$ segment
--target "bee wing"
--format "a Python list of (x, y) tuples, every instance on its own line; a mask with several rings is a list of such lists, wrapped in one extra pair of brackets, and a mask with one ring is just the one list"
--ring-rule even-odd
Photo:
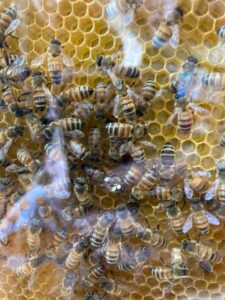
[(116, 118), (118, 118), (121, 112), (120, 103), (120, 95), (116, 95), (116, 96), (113, 101), (113, 116)]
[(61, 54), (62, 60), (64, 65), (69, 68), (69, 67), (73, 67), (74, 65), (72, 58), (71, 58), (68, 56), (63, 52)]
[(218, 189), (219, 180), (217, 179), (214, 183), (209, 189), (204, 198), (206, 201), (209, 201), (213, 199), (216, 195), (217, 187)]
[(192, 215), (191, 213), (186, 220), (183, 226), (183, 233), (187, 233), (193, 226)]
[(36, 58), (31, 61), (31, 66), (33, 67), (37, 67), (43, 64), (45, 60), (47, 57), (48, 53), (45, 53)]
[(208, 261), (200, 261), (199, 263), (199, 267), (205, 272), (209, 273), (210, 271), (211, 273), (213, 269), (211, 263)]
[(117, 90), (122, 90), (123, 86), (123, 81), (114, 74), (111, 70), (107, 69), (107, 73), (111, 80), (113, 85), (114, 85)]
[(21, 20), (19, 19), (14, 19), (10, 24), (8, 28), (6, 29), (4, 34), (5, 36), (9, 35), (18, 27), (21, 22)]
[(194, 170), (193, 173), (199, 176), (204, 177), (211, 177), (212, 176), (211, 172), (207, 171), (198, 170)]
[(201, 114), (205, 115), (209, 113), (209, 110), (202, 107), (192, 102), (190, 102), (189, 105), (189, 107), (198, 112)]
[(215, 225), (219, 225), (220, 223), (220, 222), (218, 218), (207, 211), (205, 211), (205, 215), (207, 218), (209, 223)]
[(124, 26), (128, 26), (132, 21), (134, 17), (134, 15), (135, 7), (134, 7), (130, 9), (129, 10), (126, 14), (125, 13), (122, 17), (122, 21)]
[(119, 154), (121, 157), (130, 152), (132, 147), (133, 143), (132, 141), (128, 141), (128, 142), (121, 145), (119, 150)]
[(157, 149), (156, 145), (155, 145), (149, 141), (145, 140), (141, 141), (140, 140), (140, 144), (147, 148), (152, 148)]
[(76, 140), (77, 139), (81, 139), (85, 137), (84, 133), (82, 131), (78, 130), (74, 130), (72, 131), (66, 131), (62, 132), (64, 133), (64, 136), (69, 137)]
[(190, 187), (187, 179), (185, 179), (184, 182), (184, 192), (187, 198), (190, 199), (193, 197), (193, 191)]
[(11, 66), (19, 66), (23, 65), (26, 60), (26, 56), (24, 55), (19, 56), (14, 62), (13, 62)]
[(180, 36), (179, 31), (179, 25), (177, 24), (172, 27), (173, 29), (173, 33), (170, 39), (169, 38), (169, 43), (172, 48), (177, 48), (179, 44), (180, 41), (179, 34)]
[(10, 164), (7, 168), (6, 166), (6, 171), (9, 172), (18, 172), (22, 170), (27, 170), (27, 168), (18, 166), (19, 165), (14, 164)]
[(12, 139), (8, 140), (5, 144), (0, 150), (0, 160), (3, 160), (8, 152), (9, 149), (12, 143)]

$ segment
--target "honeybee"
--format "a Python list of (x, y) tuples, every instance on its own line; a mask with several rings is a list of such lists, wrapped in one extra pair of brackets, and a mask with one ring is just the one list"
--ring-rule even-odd
[(58, 255), (60, 255), (60, 250), (64, 250), (62, 248), (63, 244), (65, 241), (67, 237), (67, 232), (65, 230), (61, 229), (58, 229), (54, 231), (51, 243), (49, 247), (45, 250), (47, 258), (48, 257), (54, 257)]
[(109, 279), (100, 283), (100, 287), (108, 294), (116, 296), (122, 297), (128, 294), (128, 289), (126, 285), (122, 284), (121, 283), (121, 282), (114, 281), (113, 279)]
[(126, 238), (130, 238), (135, 235), (136, 231), (136, 223), (133, 217), (125, 204), (121, 204), (117, 207), (116, 212), (116, 224), (120, 229), (122, 236), (124, 236)]
[(147, 192), (154, 187), (157, 181), (158, 177), (158, 175), (155, 169), (153, 168), (151, 168), (144, 172), (144, 173), (140, 178), (137, 184), (134, 186), (133, 187), (129, 196), (129, 199), (132, 201), (137, 201), (143, 199)]
[(157, 232), (154, 231), (149, 228), (147, 228), (141, 225), (137, 227), (136, 236), (142, 240), (147, 243), (149, 243), (154, 247), (159, 248), (163, 248), (167, 247), (168, 241), (161, 235)]
[(218, 251), (214, 250), (212, 247), (208, 246), (205, 245), (192, 240), (183, 240), (181, 243), (181, 249), (198, 258), (200, 262), (200, 267), (204, 270), (208, 272), (212, 272), (212, 267), (211, 263), (219, 261), (221, 258), (221, 257)]
[(39, 255), (31, 257), (28, 261), (16, 268), (16, 275), (21, 278), (26, 276), (31, 275), (32, 272), (39, 266), (43, 263), (44, 263), (45, 259), (46, 259), (44, 255)]
[(143, 166), (137, 165), (133, 163), (124, 176), (123, 181), (123, 183), (127, 186), (133, 186), (133, 185), (138, 183), (141, 177), (144, 172), (144, 170)]
[(103, 213), (103, 214), (98, 220), (95, 226), (94, 227), (91, 237), (91, 245), (96, 248), (100, 247), (103, 245), (104, 241), (107, 236), (109, 229), (115, 217), (114, 216), (111, 211), (107, 211)]
[(45, 139), (44, 132), (43, 133), (44, 126), (41, 122), (37, 117), (35, 114), (31, 113), (27, 115), (26, 116), (26, 122), (30, 132), (31, 138), (34, 141), (39, 141), (39, 142), (44, 140)]
[(203, 86), (206, 86), (211, 87), (218, 90), (218, 89), (223, 90), (225, 87), (225, 77), (224, 73), (213, 72), (211, 73), (206, 75), (202, 77), (202, 82)]
[(188, 56), (185, 62), (182, 67), (182, 70), (177, 74), (175, 79), (171, 82), (171, 89), (177, 96), (177, 98), (181, 97), (187, 97), (191, 95), (187, 94), (190, 92), (189, 91), (193, 86), (194, 82), (196, 78), (197, 72), (198, 60), (196, 57), (192, 56)]
[(106, 262), (110, 265), (114, 265), (118, 262), (120, 255), (123, 250), (122, 251), (121, 236), (120, 229), (115, 226), (107, 243), (105, 247), (105, 256)]
[(195, 192), (199, 195), (202, 195), (206, 193), (210, 186), (210, 182), (206, 178), (211, 176), (211, 173), (210, 172), (202, 171), (190, 171), (186, 178), (184, 180), (184, 191), (187, 198), (190, 199), (193, 197), (194, 192)]
[(124, 123), (118, 123), (114, 122), (116, 123), (109, 123), (106, 125), (106, 129), (109, 136), (112, 137), (127, 138), (131, 138), (133, 133), (133, 125)]
[(18, 161), (32, 172), (36, 173), (39, 167), (39, 162), (36, 160), (34, 160), (30, 153), (26, 148), (25, 145), (22, 145), (17, 151), (17, 157)]
[(76, 198), (81, 206), (91, 207), (92, 205), (92, 201), (91, 196), (89, 192), (89, 188), (88, 183), (85, 177), (77, 177), (74, 181), (74, 191)]
[(204, 109), (204, 108), (194, 104), (194, 103), (183, 97), (179, 98), (175, 97), (175, 106), (174, 111), (169, 118), (167, 122), (167, 124), (172, 124), (173, 120), (177, 117), (177, 121), (178, 127), (181, 133), (185, 134), (189, 134), (193, 125), (194, 121), (194, 111), (197, 111), (202, 114), (207, 114), (209, 110)]
[(89, 271), (89, 274), (82, 278), (82, 284), (86, 287), (92, 287), (98, 283), (102, 280), (106, 278), (105, 275), (105, 269), (104, 265), (100, 265), (96, 266)]
[(152, 43), (153, 47), (159, 49), (163, 47), (167, 42), (174, 48), (178, 47), (179, 41), (179, 24), (183, 16), (183, 10), (179, 7), (175, 7), (172, 11), (168, 12), (164, 20), (161, 21), (159, 26), (152, 39)]
[(215, 181), (211, 186), (208, 191), (205, 195), (204, 199), (207, 201), (211, 200), (216, 197), (218, 198), (220, 206), (224, 207), (225, 201), (225, 182), (224, 178), (225, 170), (225, 160), (222, 159), (218, 161), (216, 165), (217, 173), (217, 177)]
[(109, 108), (109, 103), (114, 93), (113, 89), (108, 86), (103, 82), (101, 82), (97, 84), (94, 96), (95, 102), (95, 115), (97, 120), (101, 120), (105, 119)]
[(183, 278), (188, 276), (189, 270), (183, 261), (182, 255), (181, 254), (181, 250), (178, 248), (172, 248), (171, 255), (171, 265), (169, 266), (166, 265), (161, 267), (154, 267), (150, 269), (151, 271), (152, 276), (159, 280), (165, 280), (170, 281), (170, 280)]
[(183, 200), (184, 196), (183, 189), (176, 187), (171, 188), (167, 186), (161, 186), (157, 185), (156, 187), (149, 192), (149, 196), (150, 195), (156, 198), (159, 202), (159, 207), (161, 207), (169, 201), (171, 200), (176, 202), (177, 203), (181, 202)]
[(75, 271), (75, 270), (80, 262), (82, 256), (84, 251), (89, 245), (89, 238), (80, 238), (73, 246), (70, 250), (65, 262), (65, 266), (66, 270), (71, 271)]
[(220, 224), (220, 221), (213, 215), (207, 211), (204, 210), (204, 206), (201, 204), (199, 199), (197, 198), (193, 198), (190, 203), (191, 207), (190, 206), (191, 211), (190, 215), (189, 215), (184, 224), (183, 229), (183, 233), (186, 233), (192, 228), (193, 224), (193, 222), (200, 234), (207, 234), (209, 231), (209, 224), (218, 225)]
[(121, 111), (123, 112), (125, 120), (128, 124), (133, 124), (135, 122), (136, 116), (136, 106), (133, 100), (129, 95), (128, 92), (126, 95), (122, 96), (120, 101)]
[(1, 130), (0, 133), (0, 144), (4, 144), (3, 145), (10, 139), (12, 139), (18, 136), (22, 136), (23, 135), (24, 127), (16, 124), (11, 126), (10, 126), (5, 129)]
[(65, 131), (82, 130), (83, 126), (83, 123), (81, 119), (75, 118), (66, 118), (51, 122), (49, 125), (50, 128), (54, 128), (58, 126), (60, 126), (64, 132)]
[(122, 23), (126, 26), (128, 26), (131, 22), (132, 21), (135, 10), (140, 7), (143, 3), (143, 0), (111, 0), (111, 1), (106, 7), (106, 16), (109, 20), (110, 21), (119, 17), (120, 18), (122, 18)]
[(184, 221), (184, 217), (180, 209), (176, 204), (174, 201), (171, 201), (167, 207), (166, 206), (166, 211), (168, 219), (170, 223), (170, 225), (173, 231), (176, 235), (179, 235), (183, 233)]
[(42, 220), (44, 225), (49, 228), (52, 232), (55, 232), (57, 228), (57, 223), (55, 217), (54, 217), (52, 209), (50, 205), (46, 203), (42, 203), (44, 204), (40, 204), (39, 207), (38, 211), (40, 216)]
[(100, 162), (101, 157), (102, 153), (102, 139), (100, 130), (97, 128), (93, 128), (90, 130), (89, 137), (89, 153), (90, 159), (96, 162)]
[(33, 218), (30, 223), (28, 230), (27, 237), (27, 243), (30, 250), (30, 254), (33, 255), (33, 254), (37, 254), (40, 248), (40, 234), (42, 230), (42, 225), (39, 219), (35, 218)]
[(96, 182), (101, 183), (103, 182), (105, 177), (106, 177), (106, 172), (104, 170), (100, 170), (87, 165), (85, 165), (83, 169), (84, 171), (91, 179), (92, 180)]
[(8, 84), (13, 84), (11, 85), (17, 86), (27, 79), (30, 75), (31, 73), (30, 69), (26, 66), (21, 65), (21, 64), (20, 60), (16, 60), (11, 66), (7, 67), (4, 68), (0, 70), (0, 81), (4, 83), (7, 81)]
[(36, 109), (37, 113), (39, 111), (45, 111), (48, 105), (49, 104), (53, 102), (53, 97), (50, 91), (47, 87), (46, 79), (41, 71), (37, 71), (32, 73), (32, 81), (33, 95), (34, 105)]
[(94, 93), (94, 89), (92, 87), (88, 86), (77, 86), (72, 88), (71, 88), (67, 90), (66, 91), (61, 93), (60, 96), (68, 97), (70, 101), (77, 102), (81, 102), (81, 101), (86, 99), (90, 97)]
[(10, 26), (12, 21), (16, 20), (17, 15), (17, 11), (15, 6), (13, 4), (9, 6), (5, 8), (4, 8), (0, 15), (0, 25), (3, 30), (5, 30)]
[(78, 141), (71, 140), (69, 143), (70, 148), (72, 153), (74, 156), (82, 161), (84, 161), (89, 159), (89, 152), (87, 148), (81, 143)]
[(63, 279), (62, 285), (61, 288), (61, 293), (63, 296), (68, 297), (72, 295), (74, 291), (74, 288), (78, 281), (78, 277), (76, 273), (75, 272), (71, 272), (67, 271)]
[(67, 56), (62, 50), (62, 46), (60, 41), (57, 39), (52, 39), (49, 45), (48, 52), (43, 54), (40, 56), (32, 60), (31, 65), (34, 67), (38, 67), (44, 63), (46, 58), (47, 58), (48, 69), (52, 80), (55, 85), (60, 85), (62, 81), (63, 77), (63, 65), (64, 65), (68, 68), (70, 68), (74, 66), (72, 59)]

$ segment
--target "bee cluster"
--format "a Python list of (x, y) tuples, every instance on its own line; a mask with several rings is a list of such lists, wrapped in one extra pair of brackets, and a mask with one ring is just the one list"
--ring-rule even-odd
[[(213, 181), (213, 173), (193, 168), (187, 161), (178, 159), (173, 142), (169, 140), (161, 145), (159, 157), (156, 154), (157, 148), (150, 136), (149, 130), (151, 110), (163, 92), (172, 95), (174, 108), (166, 123), (168, 129), (176, 123), (177, 130), (188, 140), (194, 126), (196, 112), (205, 116), (210, 112), (204, 105), (197, 105), (195, 100), (207, 95), (210, 102), (225, 88), (224, 73), (209, 73), (202, 69), (196, 55), (188, 55), (180, 70), (173, 77), (167, 90), (162, 90), (159, 83), (149, 78), (142, 80), (142, 74), (138, 67), (124, 64), (126, 51), (120, 51), (109, 55), (101, 54), (97, 56), (95, 63), (99, 81), (94, 85), (71, 85), (70, 79), (73, 74), (74, 62), (64, 51), (60, 39), (52, 38), (47, 51), (26, 65), (26, 55), (15, 55), (5, 40), (18, 39), (13, 34), (21, 23), (15, 5), (10, 5), (0, 12), (0, 57), (1, 111), (13, 121), (0, 130), (0, 164), (2, 175), (0, 179), (0, 257), (3, 266), (10, 269), (19, 281), (26, 280), (28, 288), (32, 290), (39, 269), (53, 265), (59, 272), (59, 285), (54, 292), (49, 291), (49, 298), (55, 293), (64, 299), (100, 300), (115, 297), (122, 299), (135, 297), (137, 286), (134, 276), (144, 274), (167, 284), (162, 289), (162, 297), (166, 298), (177, 282), (183, 282), (188, 278), (200, 279), (214, 272), (214, 266), (223, 259), (225, 247), (222, 236), (220, 249), (208, 239), (211, 229), (222, 224), (225, 213), (225, 159), (219, 159), (213, 171), (218, 174)], [(152, 50), (159, 51), (167, 44), (174, 48), (179, 44), (178, 29), (184, 15), (183, 8), (175, 6), (160, 23), (152, 38)], [(139, 1), (112, 0), (106, 7), (105, 14), (111, 26), (118, 14), (125, 29), (129, 26), (136, 11), (143, 3)], [(19, 259), (15, 266), (10, 266), (11, 257), (8, 246), (19, 232), (25, 232), (23, 259), (15, 254), (13, 259)], [(146, 218), (143, 208), (147, 202), (154, 216), (153, 220)], [(218, 30), (219, 46), (224, 43), (224, 26)], [(106, 205), (102, 206), (101, 193), (107, 194)], [(219, 145), (224, 148), (225, 138), (223, 134)], [(157, 220), (157, 215), (163, 215), (164, 222)], [(41, 70), (43, 65), (47, 66), (48, 74)]]

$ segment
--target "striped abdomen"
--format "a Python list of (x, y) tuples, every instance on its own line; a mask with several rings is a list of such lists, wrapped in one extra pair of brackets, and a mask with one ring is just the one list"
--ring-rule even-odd
[(168, 26), (167, 26), (165, 22), (161, 22), (159, 26), (159, 27), (155, 33), (153, 37), (152, 42), (153, 47), (158, 49), (162, 47), (163, 47), (164, 44), (171, 38), (172, 34), (172, 28)]
[(60, 55), (55, 57), (49, 55), (48, 60), (48, 67), (50, 75), (51, 78), (54, 84), (59, 85), (61, 83), (62, 79), (62, 72), (63, 66), (62, 59)]
[(225, 183), (220, 183), (218, 189), (218, 195), (219, 201), (223, 204), (225, 204)]
[(193, 123), (193, 111), (191, 110), (185, 110), (187, 111), (183, 111), (179, 113), (178, 114), (178, 125), (179, 129), (182, 133), (187, 134), (189, 133), (192, 127)]
[(205, 214), (204, 215), (204, 211), (201, 211), (197, 212), (193, 212), (193, 221), (197, 229), (203, 234), (205, 234), (209, 232), (209, 225), (208, 220)]

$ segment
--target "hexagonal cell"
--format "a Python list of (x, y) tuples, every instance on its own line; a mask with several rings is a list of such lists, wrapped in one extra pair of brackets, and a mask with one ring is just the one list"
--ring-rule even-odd
[(93, 30), (93, 23), (91, 19), (87, 17), (85, 18), (81, 18), (79, 21), (79, 29), (84, 33), (85, 33), (89, 32)]
[(214, 3), (210, 3), (209, 6), (209, 13), (213, 18), (217, 19), (224, 16), (225, 12), (225, 6), (223, 2), (221, 1), (215, 1)]
[(194, 5), (193, 10), (193, 11), (196, 16), (202, 16), (208, 13), (208, 4), (204, 2), (200, 1), (196, 1), (192, 4)]
[(87, 8), (86, 4), (81, 1), (76, 1), (78, 2), (73, 3), (73, 14), (78, 17), (82, 17), (86, 14)]
[(99, 4), (99, 3), (94, 2), (94, 3), (88, 6), (88, 13), (89, 17), (96, 19), (94, 18), (98, 18), (102, 17), (103, 13), (103, 9), (102, 8)]
[(35, 16), (35, 24), (41, 28), (43, 28), (47, 26), (49, 22), (49, 15), (46, 13), (42, 11), (40, 12), (38, 12)]
[(62, 1), (58, 3), (58, 11), (59, 15), (60, 15), (64, 17), (65, 17), (71, 14), (72, 10), (72, 6), (70, 2), (68, 1)]
[(56, 13), (57, 14), (54, 14), (50, 15), (49, 20), (49, 25), (55, 29), (56, 30), (62, 27), (63, 25), (63, 19), (61, 15), (60, 17), (60, 15)]
[(77, 29), (78, 23), (78, 19), (74, 16), (69, 16), (65, 18), (64, 19), (64, 25), (67, 30), (71, 31), (75, 31)]

